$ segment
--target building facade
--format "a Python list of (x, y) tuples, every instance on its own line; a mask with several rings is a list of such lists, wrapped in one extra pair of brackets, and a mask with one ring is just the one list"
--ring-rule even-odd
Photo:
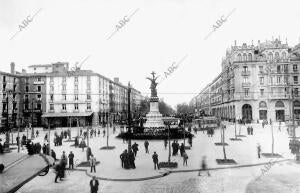
[(237, 119), (252, 120), (262, 120), (283, 121), (291, 119), (293, 115), (299, 117), (300, 100), (298, 92), (300, 86), (299, 83), (300, 53), (299, 45), (293, 48), (289, 47), (287, 43), (283, 43), (279, 39), (268, 41), (262, 43), (258, 42), (257, 46), (252, 45), (242, 44), (242, 46), (237, 46), (236, 44), (226, 51), (226, 55), (222, 62), (222, 72), (204, 89), (194, 98), (194, 106), (198, 111), (203, 110), (209, 114), (230, 120)]
[[(30, 66), (28, 72), (22, 69), (22, 74), (14, 71), (15, 66), (13, 62), (11, 65), (11, 73), (0, 72), (0, 98), (1, 102), (0, 109), (0, 121), (2, 128), (7, 127), (7, 123), (11, 127), (23, 126), (31, 124), (35, 127), (49, 126), (49, 125), (58, 127), (92, 125), (96, 126), (107, 123), (110, 121), (118, 122), (127, 118), (127, 112), (128, 104), (127, 95), (128, 87), (121, 84), (118, 78), (112, 80), (90, 70), (83, 70), (77, 69), (70, 71), (68, 63), (57, 62), (59, 63), (40, 65), (34, 65)], [(131, 107), (133, 112), (139, 109), (142, 96), (138, 90), (132, 88), (131, 101)]]

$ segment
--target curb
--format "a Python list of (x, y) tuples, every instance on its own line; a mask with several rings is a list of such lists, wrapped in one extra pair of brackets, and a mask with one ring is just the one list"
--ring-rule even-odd
[[(143, 181), (153, 179), (161, 178), (169, 175), (173, 173), (177, 173), (192, 172), (205, 171), (202, 169), (190, 169), (188, 170), (168, 170), (165, 172), (159, 175), (149, 176), (150, 177), (134, 178), (129, 179), (123, 178), (111, 178), (99, 177), (95, 176), (97, 180), (114, 181), (126, 182), (133, 181)], [(254, 164), (248, 164), (235, 166), (223, 167), (218, 167), (205, 169), (211, 171), (215, 170), (228, 169), (242, 168), (247, 167), (253, 167), (263, 165), (270, 163), (277, 163), (281, 162), (290, 161), (294, 159), (286, 159), (277, 161), (270, 162), (266, 162)], [(80, 169), (76, 168), (69, 171), (78, 171), (85, 172), (86, 175), (92, 178), (95, 175), (91, 175), (88, 171), (88, 169)], [(70, 169), (65, 169), (68, 170)]]

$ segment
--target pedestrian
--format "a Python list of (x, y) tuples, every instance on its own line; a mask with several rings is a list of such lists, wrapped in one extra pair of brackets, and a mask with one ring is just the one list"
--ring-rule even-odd
[(60, 178), (61, 181), (62, 179), (61, 173), (62, 167), (61, 162), (57, 164), (57, 166), (56, 164), (54, 168), (55, 170), (56, 175), (55, 178), (55, 183), (57, 183), (57, 179)]
[(182, 158), (183, 156), (184, 151), (185, 153), (185, 148), (183, 143), (181, 143), (180, 150), (180, 154)]
[(77, 135), (75, 138), (75, 148), (78, 147), (79, 144), (78, 137)]
[(253, 127), (251, 125), (250, 130), (251, 135), (253, 135)]
[(127, 155), (127, 150), (125, 150), (120, 154), (121, 164), (122, 168), (124, 168), (125, 156), (126, 153)]
[(259, 143), (257, 145), (257, 150), (258, 158), (260, 158), (261, 154), (261, 147)]
[(135, 156), (132, 150), (130, 150), (128, 154), (129, 164), (130, 162), (130, 168), (136, 169), (134, 168), (136, 168), (135, 163)]
[(67, 165), (67, 158), (65, 154), (65, 151), (63, 151), (63, 153), (61, 157), (61, 161), (66, 165)]
[(279, 127), (278, 128), (281, 133), (281, 121), (279, 121)]
[(98, 138), (100, 135), (100, 129), (98, 129)]
[(158, 159), (158, 155), (155, 151), (154, 154), (152, 156), (153, 161), (154, 165), (154, 170), (156, 170), (156, 166), (159, 171)]
[(2, 139), (0, 137), (0, 154), (3, 154), (4, 152), (4, 148), (2, 144)]
[(103, 137), (105, 137), (105, 133), (106, 133), (104, 128), (103, 133)]
[[(207, 175), (210, 176), (209, 170), (207, 170), (206, 157), (207, 156), (203, 156), (202, 159), (201, 167), (203, 171), (207, 171)], [(199, 170), (198, 176), (202, 176), (201, 175)]]
[(53, 157), (54, 161), (58, 160), (56, 158), (56, 154), (52, 148), (51, 153), (51, 157)]
[(148, 153), (149, 153), (148, 147), (149, 145), (149, 143), (147, 139), (144, 143), (145, 148), (145, 152)]
[(74, 155), (72, 151), (71, 150), (69, 156), (68, 154), (69, 162), (69, 169), (72, 169), (70, 168), (74, 169), (74, 164), (73, 159), (74, 161)]
[(183, 165), (187, 165), (188, 156), (186, 152), (183, 152)]
[(132, 146), (133, 154), (134, 152), (134, 157), (136, 157), (138, 149), (138, 144), (135, 142)]
[(95, 174), (96, 172), (96, 167), (95, 169), (96, 163), (96, 159), (93, 155), (92, 153), (90, 158), (89, 162), (90, 160), (91, 174), (94, 169)]
[(82, 136), (82, 129), (80, 129), (80, 136)]
[(248, 125), (247, 130), (247, 134), (250, 135), (250, 127)]
[(117, 127), (113, 126), (113, 134), (115, 134), (116, 128)]
[(94, 175), (91, 181), (90, 179), (90, 185), (91, 193), (97, 193), (98, 191), (99, 182)]
[(175, 148), (176, 150), (176, 146), (175, 139), (172, 143), (172, 155), (175, 156), (176, 155)]
[(40, 136), (39, 135), (39, 131), (37, 129), (36, 133), (36, 137)]

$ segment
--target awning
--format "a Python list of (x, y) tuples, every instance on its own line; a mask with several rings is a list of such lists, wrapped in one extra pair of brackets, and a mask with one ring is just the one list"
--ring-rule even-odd
[(80, 112), (76, 113), (45, 113), (41, 116), (45, 118), (58, 117), (85, 117), (90, 116), (94, 113), (92, 112)]

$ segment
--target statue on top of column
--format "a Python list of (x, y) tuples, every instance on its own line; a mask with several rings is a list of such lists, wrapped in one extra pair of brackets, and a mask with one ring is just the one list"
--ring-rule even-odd
[(151, 87), (150, 85), (151, 93), (151, 97), (157, 97), (157, 92), (156, 87), (158, 83), (156, 81), (159, 76), (157, 76), (155, 77), (156, 72), (155, 74), (154, 70), (151, 74), (152, 74), (152, 78), (147, 77), (145, 78), (151, 81)]

